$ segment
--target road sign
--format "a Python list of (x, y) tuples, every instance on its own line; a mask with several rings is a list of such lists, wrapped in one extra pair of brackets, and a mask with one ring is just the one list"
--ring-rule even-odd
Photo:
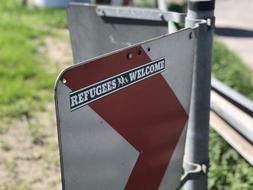
[(79, 63), (85, 60), (126, 47), (168, 33), (168, 20), (172, 20), (176, 22), (184, 22), (186, 14), (171, 12), (162, 12), (159, 10), (138, 8), (102, 6), (98, 6), (76, 3), (70, 3), (68, 10), (68, 20), (74, 60), (74, 63)]
[(192, 29), (186, 29), (170, 35), (166, 35), (122, 49), (86, 62), (72, 66), (62, 72), (57, 81), (55, 90), (58, 130), (61, 160), (63, 187), (67, 190), (83, 189), (96, 190), (108, 189), (113, 190), (138, 190), (175, 189), (179, 182), (182, 169), (182, 163), (190, 98), (195, 37)]

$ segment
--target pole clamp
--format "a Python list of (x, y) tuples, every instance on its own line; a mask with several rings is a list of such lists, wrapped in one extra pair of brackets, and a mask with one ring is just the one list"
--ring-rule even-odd
[(215, 16), (211, 17), (199, 19), (190, 18), (186, 17), (186, 22), (191, 23), (193, 23), (190, 25), (195, 25), (193, 26), (197, 28), (201, 25), (207, 28), (205, 29), (208, 31), (215, 29), (215, 17), (213, 17)]
[(208, 173), (209, 166), (209, 162), (200, 164), (199, 163), (195, 163), (188, 161), (184, 160), (183, 166), (185, 171), (182, 177), (181, 178), (180, 184), (178, 188), (178, 190), (182, 187), (183, 187), (185, 183), (189, 180), (195, 180), (204, 175), (207, 175)]
[(210, 18), (205, 19), (207, 23), (208, 29), (208, 30), (216, 28), (215, 27), (215, 20), (216, 20), (214, 16), (212, 17), (208, 17)]

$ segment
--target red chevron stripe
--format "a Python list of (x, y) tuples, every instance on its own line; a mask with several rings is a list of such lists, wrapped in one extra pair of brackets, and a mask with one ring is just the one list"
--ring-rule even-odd
[[(160, 184), (168, 165), (174, 150), (179, 139), (188, 117), (182, 106), (164, 78), (160, 74), (137, 83), (124, 89), (91, 103), (89, 106), (106, 121), (133, 146), (138, 150), (140, 154), (134, 168), (126, 185), (125, 190), (157, 190)], [(141, 47), (135, 47), (88, 63), (65, 72), (63, 76), (67, 81), (66, 85), (72, 90), (77, 90), (86, 86), (128, 70), (147, 63), (151, 61), (148, 56)], [(130, 52), (134, 55), (133, 59), (128, 60), (126, 55)], [(137, 55), (138, 50), (142, 51), (141, 55)]]

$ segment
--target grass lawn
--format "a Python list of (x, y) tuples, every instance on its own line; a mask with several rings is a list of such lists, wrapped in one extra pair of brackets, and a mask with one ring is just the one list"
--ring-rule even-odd
[(56, 74), (56, 70), (47, 58), (39, 52), (39, 47), (43, 45), (43, 38), (49, 35), (55, 35), (54, 29), (66, 28), (65, 10), (52, 10), (48, 9), (40, 10), (29, 8), (24, 8), (14, 0), (1, 0), (0, 7), (0, 88), (0, 120), (2, 121), (11, 118), (19, 118), (22, 116), (30, 117), (34, 110), (43, 109), (43, 104), (47, 101), (52, 98), (52, 91)]
[[(253, 167), (246, 161), (227, 143), (213, 130), (211, 128), (210, 132), (209, 153), (211, 167), (209, 173), (209, 190), (248, 190), (253, 189)], [(217, 78), (225, 83), (229, 86), (235, 89), (249, 98), (253, 100), (253, 73), (248, 70), (242, 63), (238, 56), (231, 52), (221, 43), (215, 40), (213, 51), (212, 70), (212, 74)]]
[[(14, 0), (1, 0), (0, 7), (0, 134), (7, 133), (8, 129), (15, 126), (7, 125), (13, 119), (18, 121), (24, 117), (28, 120), (32, 120), (34, 115), (37, 111), (44, 110), (47, 104), (53, 101), (53, 90), (54, 82), (59, 71), (50, 58), (39, 49), (45, 45), (45, 39), (49, 36), (57, 38), (58, 36), (57, 30), (67, 28), (65, 10), (60, 10), (25, 8), (20, 5)], [(210, 138), (210, 156), (211, 166), (209, 176), (209, 190), (244, 190), (252, 189), (253, 185), (253, 168), (242, 158), (221, 138), (211, 129)], [(252, 75), (241, 63), (240, 59), (235, 55), (229, 51), (226, 47), (216, 40), (214, 44), (213, 69), (213, 75), (238, 91), (253, 99), (253, 80)], [(33, 136), (31, 148), (37, 147), (41, 153), (36, 153), (34, 162), (29, 156), (27, 162), (32, 171), (33, 162), (36, 170), (38, 161), (41, 166), (41, 161), (50, 163), (51, 162), (58, 163), (58, 157), (51, 156), (51, 152), (58, 156), (57, 143), (49, 143), (51, 138), (47, 133), (47, 129), (43, 128), (45, 124), (42, 120), (39, 127), (36, 119), (35, 122), (28, 125), (30, 131), (29, 135)], [(14, 139), (11, 133), (4, 136), (0, 136), (0, 154), (8, 155), (13, 152), (15, 159), (5, 159), (6, 163), (4, 167), (9, 169), (10, 173), (19, 167), (19, 161), (23, 165), (24, 159), (19, 159), (16, 155), (17, 153), (15, 147), (8, 143), (8, 135)], [(13, 177), (12, 181), (16, 181), (15, 186), (7, 186), (11, 189), (32, 189), (30, 184), (20, 176)], [(30, 183), (40, 183), (41, 179), (51, 178), (49, 173), (47, 178), (44, 172), (37, 181)], [(0, 157), (0, 177), (2, 169), (1, 156)], [(46, 169), (53, 166), (51, 165), (45, 165)], [(145, 0), (144, 4), (148, 4), (149, 0)], [(52, 119), (54, 121), (54, 116), (50, 112)], [(2, 180), (0, 178), (0, 190)], [(16, 134), (18, 139), (20, 135)], [(48, 119), (48, 114), (45, 118)]]
[(212, 72), (213, 76), (222, 81), (226, 84), (252, 100), (253, 100), (253, 73), (247, 68), (242, 63), (239, 57), (234, 53), (233, 53), (226, 48), (222, 43), (216, 40), (214, 42), (213, 54), (212, 67)]
[[(53, 106), (53, 94), (54, 82), (59, 71), (58, 67), (53, 60), (48, 57), (44, 51), (47, 39), (62, 39), (59, 30), (67, 28), (65, 10), (39, 9), (28, 7), (22, 7), (17, 0), (1, 0), (0, 7), (0, 190), (19, 190), (60, 189), (59, 157), (56, 131), (55, 116)], [(54, 51), (58, 52), (53, 46)]]

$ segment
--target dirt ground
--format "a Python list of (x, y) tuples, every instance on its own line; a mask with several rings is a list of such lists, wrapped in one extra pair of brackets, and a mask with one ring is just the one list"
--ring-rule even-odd
[[(34, 113), (34, 116), (31, 120), (24, 117), (14, 121), (8, 131), (0, 133), (0, 190), (54, 190), (61, 190), (61, 182), (59, 158), (57, 135), (57, 131), (55, 115), (54, 100), (48, 103), (48, 104), (43, 112)], [(239, 53), (248, 66), (252, 69), (252, 50), (251, 46), (252, 36), (252, 28), (249, 22), (253, 24), (252, 19), (246, 15), (244, 19), (245, 23), (235, 19), (242, 18), (236, 16), (236, 11), (224, 12), (224, 10), (232, 10), (222, 6), (229, 6), (228, 2), (232, 2), (234, 0), (220, 0), (217, 5), (217, 9), (216, 13), (217, 19), (217, 26), (220, 27), (220, 32), (222, 32), (219, 37), (223, 42), (227, 44), (230, 48)], [(48, 56), (51, 61), (57, 65), (59, 71), (67, 66), (72, 64), (72, 54), (67, 30), (59, 31), (61, 38), (49, 38), (45, 39), (45, 46), (41, 47), (40, 51)], [(239, 28), (245, 35), (228, 36), (223, 33), (227, 30), (234, 30)], [(240, 13), (250, 13), (248, 10)], [(230, 18), (233, 18), (234, 22), (230, 22)], [(243, 43), (239, 46), (239, 41)], [(247, 5), (253, 5), (252, 2)], [(229, 16), (223, 16), (225, 13)], [(241, 1), (246, 2), (247, 0)]]
[[(28, 119), (25, 117), (12, 122), (11, 127), (7, 131), (0, 133), (0, 190), (28, 190), (32, 189), (37, 190), (61, 190), (61, 182), (57, 133), (54, 103), (53, 99), (46, 107), (44, 111), (35, 113), (32, 119)], [(67, 31), (59, 31), (60, 38), (49, 38), (45, 39), (45, 46), (40, 49), (43, 53), (47, 54), (51, 61), (57, 65), (59, 71), (72, 63), (72, 54)]]

